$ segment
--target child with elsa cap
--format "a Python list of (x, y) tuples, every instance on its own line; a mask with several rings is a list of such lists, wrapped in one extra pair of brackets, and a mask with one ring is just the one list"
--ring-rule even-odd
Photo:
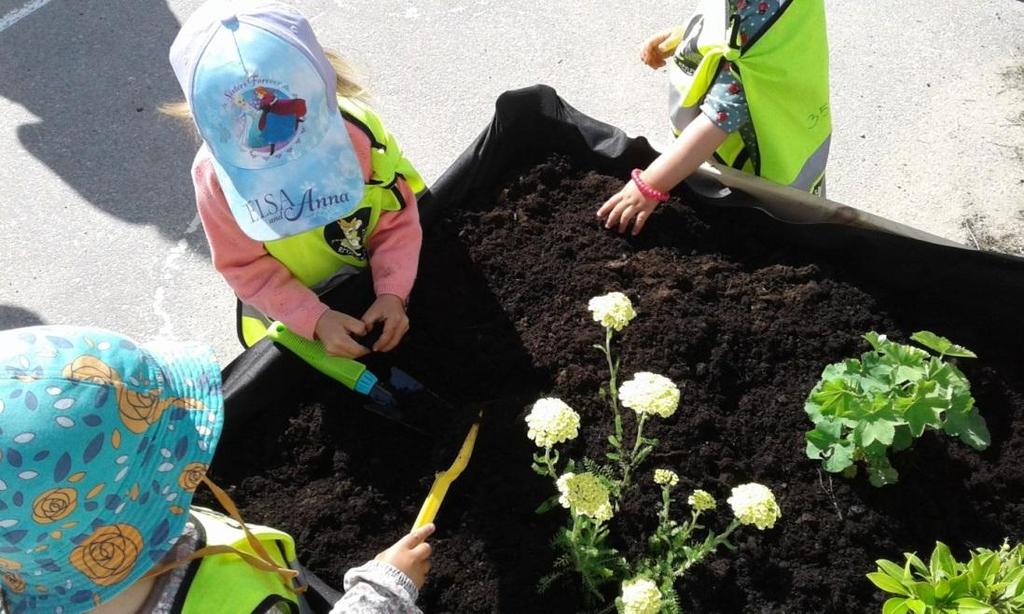
[[(220, 372), (209, 349), (198, 345), (166, 342), (139, 344), (117, 333), (91, 328), (45, 326), (0, 331), (0, 613), (161, 612), (248, 614), (309, 612), (303, 576), (297, 569), (294, 541), (284, 532), (244, 523), (227, 495), (204, 476), (219, 440), (223, 421)], [(420, 612), (414, 604), (429, 568), (430, 547), (425, 541), (434, 528), (430, 525), (408, 534), (374, 560), (345, 574), (345, 594), (331, 612)], [(190, 505), (198, 485), (208, 485), (231, 516)]]
[[(191, 168), (198, 211), (210, 245), (213, 263), (239, 298), (238, 332), (246, 348), (264, 336), (269, 322), (279, 320), (300, 336), (321, 341), (328, 353), (353, 358), (374, 351), (391, 351), (410, 327), (405, 308), (416, 274), (422, 237), (415, 194), (426, 189), (422, 179), (373, 111), (362, 101), (363, 91), (342, 59), (323, 50), (306, 19), (292, 6), (264, 0), (209, 0), (185, 22), (170, 49), (170, 60), (186, 102), (162, 107), (166, 114), (194, 120), (203, 142)], [(317, 297), (368, 266), (372, 273), (376, 299), (362, 315), (334, 311)], [(370, 349), (357, 340), (382, 324), (382, 334)]]

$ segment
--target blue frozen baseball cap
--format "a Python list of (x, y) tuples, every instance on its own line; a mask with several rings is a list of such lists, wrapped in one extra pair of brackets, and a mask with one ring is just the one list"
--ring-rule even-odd
[(241, 229), (254, 240), (267, 241), (291, 236), (326, 225), (350, 214), (357, 207), (363, 192), (363, 174), (336, 101), (336, 75), (305, 18), (294, 7), (274, 2), (209, 0), (186, 21), (171, 47), (170, 60), (201, 136), (212, 157), (219, 184)]
[(181, 535), (195, 489), (211, 461), (224, 423), (220, 371), (208, 346), (173, 342), (137, 343), (120, 334), (96, 328), (41, 326), (0, 332), (0, 596), (11, 614), (38, 612), (69, 614), (89, 611), (125, 590), (164, 558)]

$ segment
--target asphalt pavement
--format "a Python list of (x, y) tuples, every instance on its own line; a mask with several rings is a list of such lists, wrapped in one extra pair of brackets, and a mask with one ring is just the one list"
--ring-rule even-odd
[[(191, 0), (0, 0), (0, 328), (41, 323), (88, 324), (119, 330), (142, 340), (157, 338), (196, 339), (210, 343), (225, 363), (240, 351), (234, 337), (234, 299), (212, 266), (203, 231), (197, 220), (188, 168), (197, 146), (188, 129), (156, 113), (157, 104), (182, 97), (165, 57), (181, 21), (200, 3)], [(1024, 59), (1018, 34), (1024, 31), (1024, 3), (1017, 0), (926, 1), (827, 0), (832, 69), (833, 147), (829, 165), (830, 198), (962, 242), (1024, 255)], [(694, 2), (525, 0), (501, 1), (301, 0), (295, 3), (307, 14), (325, 46), (337, 50), (363, 68), (377, 109), (429, 182), (443, 172), (489, 121), (497, 95), (509, 89), (545, 82), (583, 112), (665, 147), (670, 141), (665, 114), (665, 75), (643, 67), (637, 48), (649, 33), (686, 20)]]

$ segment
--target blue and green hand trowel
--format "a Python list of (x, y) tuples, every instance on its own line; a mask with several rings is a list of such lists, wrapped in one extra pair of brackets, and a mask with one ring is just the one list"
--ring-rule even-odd
[(307, 339), (291, 331), (282, 322), (274, 322), (267, 328), (267, 336), (274, 342), (285, 347), (312, 367), (350, 389), (367, 397), (371, 401), (364, 406), (371, 411), (414, 430), (423, 432), (423, 428), (409, 422), (400, 407), (395, 392), (412, 394), (423, 391), (424, 387), (412, 377), (396, 368), (391, 368), (390, 389), (361, 362), (348, 358), (329, 355), (320, 342)]

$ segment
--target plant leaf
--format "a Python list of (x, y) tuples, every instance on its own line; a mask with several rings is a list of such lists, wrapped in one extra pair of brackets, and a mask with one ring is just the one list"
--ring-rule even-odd
[(816, 426), (813, 430), (809, 431), (804, 435), (807, 443), (807, 456), (812, 459), (821, 459), (827, 456), (826, 452), (831, 446), (839, 441), (839, 436), (831, 433), (836, 429), (830, 428), (834, 424), (840, 431), (843, 426), (839, 423), (835, 423), (824, 421)]
[(908, 608), (916, 614), (926, 614), (926, 607), (925, 603), (920, 600), (916, 599), (908, 599), (907, 604)]
[(920, 437), (928, 425), (938, 430), (942, 426), (942, 409), (945, 405), (944, 400), (936, 397), (925, 397), (916, 400), (904, 411), (903, 418), (907, 423), (914, 438)]
[(946, 413), (943, 429), (946, 433), (956, 436), (966, 444), (977, 450), (984, 450), (990, 445), (991, 437), (985, 421), (974, 408), (965, 413), (952, 411)]
[(909, 610), (915, 614), (924, 614), (928, 609), (925, 605), (925, 603), (919, 599), (907, 599), (906, 602), (906, 607), (911, 609)]
[(549, 511), (559, 504), (559, 495), (554, 495), (545, 501), (539, 506), (536, 508), (535, 513), (538, 514), (543, 514)]
[(885, 559), (876, 560), (876, 563), (881, 571), (894, 578), (903, 581), (908, 581), (912, 579), (911, 574), (893, 562)]
[(917, 381), (923, 378), (925, 374), (925, 370), (923, 367), (903, 365), (899, 365), (896, 369), (894, 378), (897, 385), (909, 382)]
[(869, 463), (867, 469), (870, 483), (876, 487), (880, 487), (898, 482), (898, 472), (886, 461), (884, 465), (877, 463)]
[(909, 425), (904, 424), (896, 426), (892, 446), (893, 450), (897, 452), (907, 449), (912, 445), (914, 438), (910, 429)]
[(831, 455), (822, 463), (827, 472), (836, 473), (842, 472), (853, 464), (852, 456), (853, 448), (849, 444), (843, 443), (837, 443), (831, 447)]
[(956, 575), (956, 564), (947, 545), (941, 542), (937, 542), (932, 554), (929, 565), (929, 570), (934, 581), (942, 578), (950, 578)]
[(886, 573), (876, 572), (867, 574), (867, 577), (875, 586), (884, 591), (891, 593), (908, 597), (910, 596), (908, 589), (898, 580)]
[(925, 606), (933, 606), (937, 605), (935, 591), (932, 585), (926, 581), (921, 581), (913, 584), (911, 588), (912, 591)]
[(871, 421), (865, 422), (862, 432), (862, 445), (865, 447), (876, 441), (887, 446), (892, 444), (895, 434), (895, 426), (891, 421), (884, 419), (879, 419)]
[(906, 553), (905, 556), (907, 560), (907, 568), (913, 567), (918, 572), (922, 574), (926, 574), (929, 572), (928, 568), (916, 554), (910, 553)]
[(975, 353), (959, 345), (952, 343), (949, 339), (935, 334), (929, 331), (919, 331), (910, 336), (915, 342), (942, 355), (955, 357), (978, 358)]
[(821, 388), (812, 392), (811, 400), (820, 407), (820, 411), (823, 415), (844, 416), (853, 413), (862, 403), (858, 391), (849, 383), (841, 379), (832, 379), (821, 382)]
[(906, 598), (889, 598), (884, 604), (882, 610), (882, 614), (906, 614), (909, 610)]
[(998, 611), (993, 607), (973, 597), (963, 597), (965, 598), (956, 599), (954, 603), (957, 605), (957, 614), (996, 614)]
[(879, 334), (875, 331), (871, 331), (862, 336), (866, 340), (867, 340), (874, 350), (878, 351), (882, 351), (888, 341), (882, 341)]

